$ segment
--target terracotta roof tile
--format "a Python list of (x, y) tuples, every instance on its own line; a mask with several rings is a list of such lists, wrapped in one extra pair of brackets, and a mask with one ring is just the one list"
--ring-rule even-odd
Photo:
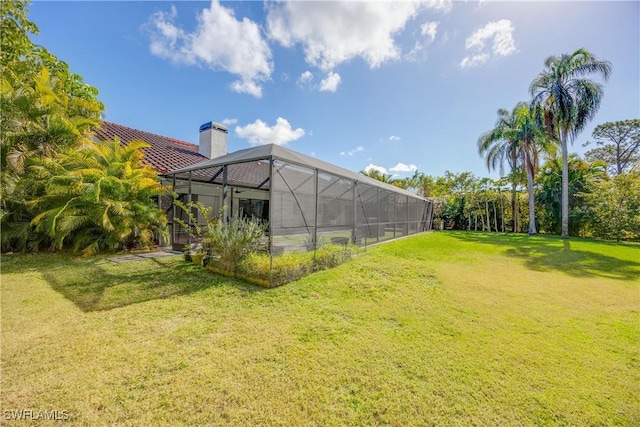
[(160, 174), (164, 174), (172, 170), (197, 164), (208, 159), (198, 153), (198, 146), (187, 142), (135, 129), (109, 122), (103, 121), (99, 128), (94, 129), (96, 136), (103, 140), (112, 140), (116, 136), (120, 137), (121, 143), (125, 145), (133, 140), (141, 140), (152, 146), (143, 150), (145, 155), (143, 162), (156, 170)]
[[(135, 129), (109, 122), (103, 121), (101, 127), (93, 130), (98, 138), (111, 141), (117, 135), (124, 145), (133, 140), (141, 140), (152, 146), (143, 150), (145, 155), (143, 162), (154, 168), (160, 176), (171, 171), (197, 164), (209, 159), (198, 153), (198, 146), (187, 142)], [(262, 184), (261, 189), (268, 189), (269, 167), (268, 163), (254, 161), (229, 166), (228, 175), (229, 185), (255, 188)], [(192, 178), (194, 181), (211, 182), (222, 185), (222, 172), (218, 173), (222, 168), (218, 167), (193, 172)], [(188, 173), (181, 177), (186, 178)]]

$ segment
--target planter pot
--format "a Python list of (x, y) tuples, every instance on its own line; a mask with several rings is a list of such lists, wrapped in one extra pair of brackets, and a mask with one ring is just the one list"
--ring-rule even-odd
[(191, 257), (193, 263), (200, 265), (202, 265), (202, 261), (205, 255), (206, 254), (192, 254)]

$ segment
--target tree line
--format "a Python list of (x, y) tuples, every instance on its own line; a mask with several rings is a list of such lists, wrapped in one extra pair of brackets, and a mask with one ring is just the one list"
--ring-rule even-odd
[[(562, 197), (562, 162), (552, 144), (545, 144), (543, 153), (534, 153), (535, 167), (530, 170), (533, 183), (531, 192), (524, 162), (513, 162), (513, 152), (509, 158), (510, 172), (498, 179), (474, 176), (471, 172), (454, 173), (447, 171), (443, 176), (435, 177), (416, 171), (412, 177), (396, 178), (376, 170), (361, 171), (365, 175), (414, 192), (435, 202), (435, 228), (500, 232), (529, 233), (533, 225), (538, 232), (561, 235), (562, 227), (561, 209)], [(602, 123), (593, 130), (593, 140), (584, 145), (596, 144), (597, 148), (587, 151), (582, 159), (576, 154), (568, 154), (569, 235), (607, 239), (640, 241), (640, 119)], [(497, 157), (488, 155), (487, 160), (491, 168), (498, 167)], [(499, 122), (513, 115), (509, 112), (501, 110)], [(488, 133), (479, 138), (484, 142)]]
[[(521, 220), (526, 217), (528, 234), (537, 234), (539, 230), (567, 238), (571, 235), (582, 235), (619, 240), (623, 239), (638, 240), (640, 236), (640, 185), (638, 161), (640, 157), (640, 120), (635, 119), (604, 123), (596, 127), (592, 136), (597, 147), (587, 152), (584, 160), (568, 153), (568, 147), (596, 115), (604, 95), (603, 85), (590, 77), (598, 77), (606, 82), (613, 71), (609, 61), (601, 60), (585, 49), (579, 49), (572, 53), (547, 57), (544, 68), (529, 86), (530, 100), (517, 103), (511, 110), (500, 108), (494, 127), (477, 138), (477, 147), (489, 170), (499, 168), (502, 176), (507, 163), (510, 173), (499, 182), (474, 177), (467, 173), (455, 175), (448, 172), (444, 177), (435, 178), (416, 173), (412, 178), (395, 180), (389, 175), (376, 170), (361, 171), (370, 177), (416, 191), (427, 197), (445, 198), (439, 220), (448, 221), (449, 227), (477, 230), (479, 217), (481, 229), (491, 231), (490, 207), (493, 206), (493, 230), (499, 231), (496, 199), (499, 200), (501, 217), (504, 222), (504, 184), (510, 184), (510, 230), (516, 232), (524, 232)], [(521, 211), (521, 187), (525, 188), (527, 211), (525, 216)]]

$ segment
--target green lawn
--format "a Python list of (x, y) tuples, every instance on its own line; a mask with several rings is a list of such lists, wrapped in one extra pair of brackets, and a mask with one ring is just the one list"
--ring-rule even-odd
[(2, 255), (1, 295), (2, 335), (1, 410), (67, 410), (72, 423), (83, 425), (220, 425), (640, 425), (640, 246), (573, 239), (567, 242), (557, 238), (444, 232), (421, 235), (367, 249), (367, 253), (333, 270), (321, 272), (271, 291), (219, 277), (184, 262), (178, 257), (115, 264), (103, 258), (90, 260), (58, 255)]

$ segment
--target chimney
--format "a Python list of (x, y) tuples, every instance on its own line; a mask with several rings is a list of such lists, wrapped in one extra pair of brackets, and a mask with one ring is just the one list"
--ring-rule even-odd
[(227, 154), (227, 137), (228, 131), (226, 126), (212, 121), (201, 125), (199, 131), (199, 153), (204, 156), (210, 159), (222, 156)]

